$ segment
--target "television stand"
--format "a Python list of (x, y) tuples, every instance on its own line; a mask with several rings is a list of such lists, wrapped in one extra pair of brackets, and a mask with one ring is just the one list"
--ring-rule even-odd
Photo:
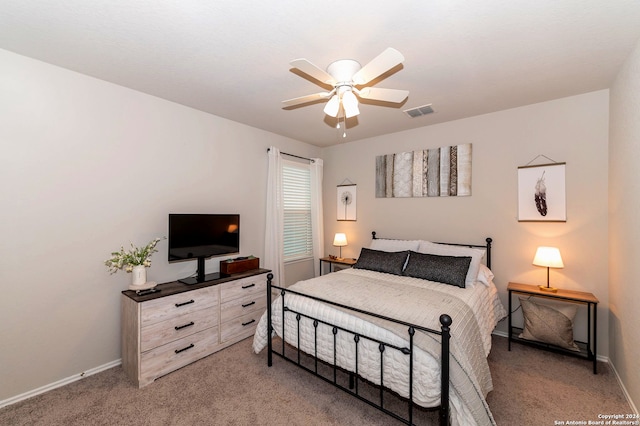
[(218, 280), (223, 277), (220, 273), (209, 273), (211, 274), (206, 274), (202, 280), (201, 282), (198, 278), (199, 277), (189, 277), (182, 279), (177, 280), (181, 283), (188, 285), (193, 285)]
[(199, 256), (197, 259), (197, 272), (195, 277), (188, 277), (183, 279), (179, 279), (178, 281), (187, 285), (193, 285), (217, 280), (222, 277), (220, 273), (205, 274), (205, 257)]

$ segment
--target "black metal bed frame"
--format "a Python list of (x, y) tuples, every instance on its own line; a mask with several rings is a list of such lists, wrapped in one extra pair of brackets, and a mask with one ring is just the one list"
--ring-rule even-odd
[[(405, 424), (413, 425), (414, 415), (413, 386), (413, 373), (414, 333), (418, 331), (441, 336), (441, 404), (428, 410), (439, 410), (439, 425), (444, 426), (449, 424), (449, 372), (450, 350), (450, 327), (453, 321), (449, 315), (443, 313), (439, 318), (440, 330), (431, 329), (337, 303), (307, 295), (272, 284), (273, 274), (269, 273), (267, 277), (268, 367), (272, 366), (274, 354), (312, 374)], [(407, 327), (407, 335), (408, 347), (401, 347), (364, 335), (293, 310), (286, 306), (285, 296), (288, 292), (293, 294), (311, 299), (343, 309), (367, 315), (402, 325)], [(384, 407), (384, 395), (383, 354), (386, 349), (395, 350), (409, 357), (409, 397), (405, 399), (407, 404), (407, 417), (402, 416)], [(374, 401), (360, 394), (358, 383), (358, 346), (362, 338), (377, 343), (380, 353), (380, 381), (378, 401)], [(355, 371), (349, 371), (349, 386), (345, 387), (337, 381), (337, 372), (344, 369), (336, 365), (337, 351), (337, 336), (340, 331), (352, 335), (355, 347)], [(319, 373), (317, 337), (319, 323), (332, 327), (333, 339), (333, 364), (319, 361), (329, 365), (333, 373), (330, 378)], [(314, 329), (314, 354), (306, 354), (314, 359), (313, 369), (303, 365), (301, 361), (300, 336), (300, 322), (303, 318), (312, 321)], [(282, 303), (282, 321), (281, 352), (274, 350), (272, 338), (274, 329), (272, 323), (272, 292), (274, 288), (280, 292)], [(295, 351), (295, 359), (286, 355), (285, 314), (288, 312), (296, 315), (298, 345), (291, 349)], [(486, 263), (490, 268), (492, 238), (486, 238), (486, 245), (463, 244), (446, 244), (470, 247), (478, 247), (487, 248)], [(376, 233), (372, 232), (373, 239), (376, 239)]]

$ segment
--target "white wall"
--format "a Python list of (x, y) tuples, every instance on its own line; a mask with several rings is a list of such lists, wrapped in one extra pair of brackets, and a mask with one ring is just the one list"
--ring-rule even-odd
[(611, 89), (611, 116), (609, 158), (609, 182), (610, 198), (609, 203), (610, 225), (610, 314), (609, 332), (610, 340), (610, 357), (628, 392), (636, 407), (640, 406), (640, 358), (637, 353), (640, 348), (640, 321), (639, 316), (640, 286), (638, 282), (640, 251), (640, 227), (638, 221), (640, 214), (640, 180), (638, 176), (638, 168), (640, 157), (640, 41), (624, 65)]
[[(241, 254), (262, 256), (264, 242), (264, 211), (266, 188), (267, 147), (274, 144), (284, 151), (306, 156), (318, 156), (320, 149), (50, 65), (0, 50), (0, 181), (0, 238), (0, 281), (2, 285), (0, 307), (0, 401), (19, 395), (120, 359), (120, 292), (126, 289), (132, 276), (121, 271), (111, 276), (102, 262), (121, 245), (142, 244), (167, 234), (167, 213), (172, 212), (241, 213)], [(163, 283), (195, 273), (195, 262), (167, 263), (166, 241), (162, 241), (147, 278)], [(218, 271), (220, 257), (207, 261), (207, 272)]]
[[(337, 249), (330, 246), (335, 232), (346, 232), (350, 244), (342, 250), (344, 257), (357, 257), (361, 247), (370, 244), (370, 232), (376, 230), (379, 237), (400, 238), (420, 238), (438, 241), (483, 243), (486, 236), (494, 239), (493, 267), (503, 303), (507, 305), (506, 287), (509, 281), (535, 284), (546, 283), (546, 270), (531, 264), (538, 245), (550, 245), (560, 247), (566, 268), (551, 271), (552, 284), (561, 288), (591, 292), (599, 298), (599, 354), (607, 355), (608, 266), (607, 199), (608, 90), (603, 90), (576, 96), (340, 145), (324, 149), (325, 233), (326, 253), (336, 253)], [(473, 143), (472, 196), (439, 198), (375, 198), (375, 157), (379, 155), (459, 144)], [(526, 164), (540, 154), (559, 162), (566, 162), (567, 223), (526, 223), (517, 221), (517, 168)], [(336, 186), (348, 179), (357, 185), (357, 222), (336, 222)], [(586, 316), (583, 311), (576, 324), (578, 337), (587, 337), (580, 326)], [(499, 324), (499, 330), (506, 332), (506, 324)]]

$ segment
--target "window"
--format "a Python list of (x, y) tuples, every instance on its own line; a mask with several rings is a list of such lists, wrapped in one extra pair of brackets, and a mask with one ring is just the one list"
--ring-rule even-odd
[(312, 258), (313, 254), (311, 217), (311, 188), (310, 169), (309, 165), (292, 162), (284, 160), (283, 165), (283, 196), (284, 218), (284, 262)]

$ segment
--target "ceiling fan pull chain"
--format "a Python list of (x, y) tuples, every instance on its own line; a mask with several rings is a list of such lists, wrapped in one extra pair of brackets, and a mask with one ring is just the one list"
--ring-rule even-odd
[(342, 137), (345, 138), (346, 138), (346, 127), (347, 129), (346, 122), (346, 117), (344, 113), (344, 108), (343, 111), (343, 133)]

